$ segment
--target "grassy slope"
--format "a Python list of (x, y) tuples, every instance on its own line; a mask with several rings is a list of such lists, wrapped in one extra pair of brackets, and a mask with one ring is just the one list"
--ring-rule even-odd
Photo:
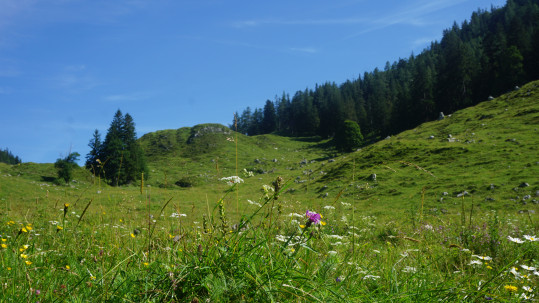
[[(255, 177), (246, 178), (240, 189), (239, 198), (241, 204), (248, 199), (256, 200), (260, 195), (261, 184), (270, 184), (278, 176), (282, 176), (289, 185), (284, 198), (291, 201), (300, 201), (306, 207), (320, 208), (325, 205), (333, 205), (339, 200), (353, 203), (366, 214), (394, 214), (420, 208), (423, 194), (424, 212), (457, 214), (461, 200), (456, 198), (457, 194), (466, 191), (470, 193), (465, 199), (480, 208), (516, 211), (530, 209), (537, 211), (537, 205), (531, 202), (538, 187), (537, 127), (539, 120), (539, 82), (533, 82), (518, 90), (470, 108), (459, 111), (444, 120), (429, 122), (353, 153), (331, 158), (337, 153), (315, 138), (292, 138), (270, 135), (247, 137), (217, 125), (201, 125), (191, 128), (158, 131), (144, 136), (139, 140), (147, 153), (151, 174), (147, 183), (152, 187), (154, 200), (165, 200), (172, 195), (190, 205), (217, 200), (227, 187), (218, 178), (236, 175), (236, 144), (226, 139), (237, 140), (238, 174), (243, 177), (242, 169), (255, 171)], [(47, 189), (51, 199), (80, 196), (75, 190), (91, 188), (93, 180), (88, 173), (79, 170), (72, 188), (54, 186), (51, 181), (55, 174), (52, 164), (25, 163), (19, 166), (0, 165), (0, 200), (33, 202), (37, 198), (45, 198)], [(208, 126), (222, 128), (226, 133), (210, 133), (194, 138), (194, 134)], [(131, 190), (135, 192), (136, 186), (120, 189), (107, 188), (108, 193), (115, 194)], [(182, 188), (173, 184), (181, 180), (187, 181), (195, 187)], [(526, 194), (532, 196), (525, 206), (521, 201)], [(531, 187), (518, 187), (523, 182), (529, 183)], [(371, 174), (376, 174), (376, 181), (371, 180)], [(449, 134), (455, 141), (449, 143)]]

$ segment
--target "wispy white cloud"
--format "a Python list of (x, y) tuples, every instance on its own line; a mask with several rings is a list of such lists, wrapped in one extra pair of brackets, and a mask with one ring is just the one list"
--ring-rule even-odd
[(252, 27), (256, 27), (268, 25), (317, 25), (321, 26), (326, 25), (344, 25), (359, 24), (364, 23), (369, 21), (365, 18), (340, 18), (338, 19), (316, 19), (294, 20), (272, 19), (256, 19), (248, 20), (233, 22), (231, 26), (238, 28)]
[(135, 92), (133, 93), (117, 94), (109, 95), (104, 97), (104, 100), (109, 101), (118, 102), (139, 101), (145, 100), (151, 97), (149, 93), (141, 92)]
[(468, 0), (418, 0), (413, 3), (405, 2), (401, 2), (407, 4), (407, 7), (397, 12), (388, 14), (389, 15), (374, 18), (367, 22), (367, 27), (359, 32), (349, 36), (346, 38), (350, 38), (370, 32), (382, 29), (399, 24), (405, 25), (422, 26), (426, 26), (431, 24), (424, 19), (426, 15), (457, 5)]

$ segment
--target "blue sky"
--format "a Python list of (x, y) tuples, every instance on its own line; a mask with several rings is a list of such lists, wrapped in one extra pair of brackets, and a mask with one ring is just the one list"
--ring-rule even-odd
[(454, 21), (460, 23), (469, 18), (474, 10), (504, 6), (505, 0), (412, 0), (408, 1), (366, 0), (310, 1), (162, 0), (0, 0), (0, 148), (7, 148), (25, 162), (50, 163), (72, 151), (80, 152), (82, 161), (89, 150), (87, 145), (95, 128), (104, 136), (117, 108), (133, 116), (139, 136), (157, 130), (172, 129), (204, 123), (230, 124), (235, 111), (241, 112), (247, 107), (263, 107), (265, 101), (286, 92), (292, 95), (297, 91), (329, 81), (340, 84), (348, 79), (356, 79), (364, 73), (414, 53), (418, 54), (434, 40), (440, 40), (444, 29), (450, 28)]

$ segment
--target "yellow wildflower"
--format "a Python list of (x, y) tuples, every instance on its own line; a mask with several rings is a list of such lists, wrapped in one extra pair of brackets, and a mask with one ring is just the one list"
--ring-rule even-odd
[(29, 225), (27, 225), (26, 228), (28, 231), (32, 230), (33, 228)]
[(148, 262), (144, 262), (143, 265), (145, 266), (149, 266), (149, 263)]
[(3, 237), (1, 241), (4, 242), (6, 242), (8, 240), (4, 238)]
[(7, 244), (2, 243), (1, 246), (3, 248), (7, 248), (8, 247)]
[(32, 263), (32, 262), (27, 260), (27, 261), (24, 262), (28, 265), (31, 265)]
[(133, 238), (135, 238), (135, 235), (132, 233), (129, 235)]
[(507, 291), (514, 292), (518, 291), (518, 288), (515, 286), (509, 285), (505, 285), (504, 287)]
[(66, 265), (65, 268), (66, 270), (70, 270), (70, 266), (68, 265)]
[(58, 225), (57, 226), (57, 231), (63, 230), (63, 227)]
[(20, 257), (24, 259), (27, 259), (28, 257), (29, 256), (25, 254), (21, 254)]
[(305, 225), (301, 224), (300, 227), (300, 228), (304, 229), (302, 228), (305, 228)]
[(22, 227), (20, 231), (22, 232), (26, 232), (25, 233), (29, 231), (24, 227)]

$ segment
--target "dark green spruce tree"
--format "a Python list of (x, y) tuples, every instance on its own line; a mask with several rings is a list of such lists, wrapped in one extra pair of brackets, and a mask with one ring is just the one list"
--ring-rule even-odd
[[(117, 186), (127, 184), (140, 179), (143, 173), (147, 179), (148, 171), (144, 154), (136, 139), (135, 124), (133, 119), (128, 113), (124, 116), (119, 109), (115, 114), (102, 144), (97, 150), (97, 157), (100, 161), (101, 168), (100, 172), (103, 177), (108, 180), (111, 185)], [(97, 142), (96, 139), (96, 132), (90, 144)]]

